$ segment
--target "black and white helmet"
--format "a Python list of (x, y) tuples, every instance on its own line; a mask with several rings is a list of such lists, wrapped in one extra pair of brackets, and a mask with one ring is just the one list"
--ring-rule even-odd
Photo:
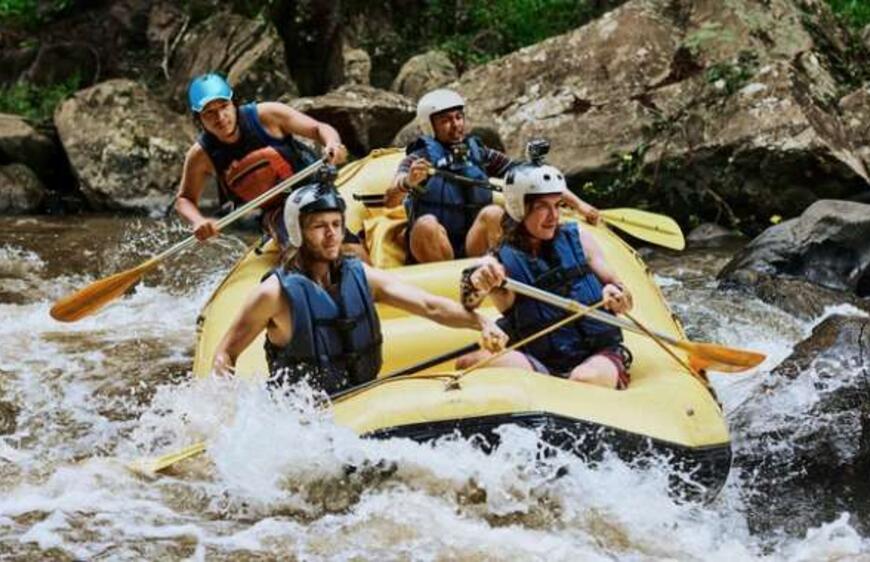
[(334, 211), (341, 212), (343, 216), (347, 205), (333, 185), (329, 182), (325, 183), (318, 182), (303, 187), (293, 192), (287, 197), (284, 208), (284, 219), (288, 234), (289, 244), (293, 247), (298, 248), (302, 246), (303, 238), (302, 234), (301, 217), (304, 215), (317, 212)]
[(506, 211), (513, 220), (520, 222), (525, 218), (525, 199), (527, 195), (562, 194), (567, 190), (565, 179), (561, 171), (551, 165), (520, 165), (509, 172), (505, 182), (504, 193)]

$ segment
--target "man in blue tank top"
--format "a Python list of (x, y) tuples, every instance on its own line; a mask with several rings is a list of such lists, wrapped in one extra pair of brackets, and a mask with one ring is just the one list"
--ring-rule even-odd
[[(392, 207), (404, 202), (409, 221), (407, 239), (410, 262), (422, 263), (481, 255), (499, 240), (503, 212), (501, 207), (493, 204), (492, 190), (479, 186), (491, 177), (503, 177), (514, 163), (504, 153), (485, 146), (476, 136), (466, 136), (465, 101), (457, 92), (447, 89), (437, 89), (422, 96), (417, 105), (417, 116), (424, 134), (406, 147), (407, 156), (400, 165), (392, 185), (385, 193), (385, 206)], [(598, 219), (598, 211), (569, 192), (566, 196), (566, 202), (594, 224)], [(478, 182), (461, 181), (458, 177)]]
[[(212, 73), (193, 78), (188, 89), (189, 107), (202, 130), (200, 136), (187, 153), (175, 205), (176, 211), (192, 225), (194, 235), (201, 241), (218, 235), (217, 220), (202, 215), (199, 208), (200, 197), (209, 178), (214, 177), (218, 184), (221, 201), (239, 204), (249, 201), (306, 166), (316, 159), (310, 149), (295, 139), (296, 134), (322, 144), (328, 163), (339, 164), (346, 160), (347, 152), (335, 129), (281, 103), (271, 102), (235, 105), (230, 85), (219, 75)], [(262, 206), (262, 226), (282, 247), (286, 247), (287, 235), (282, 216), (284, 197), (277, 196)]]
[[(604, 300), (603, 308), (615, 314), (631, 310), (632, 296), (607, 264), (600, 248), (592, 236), (578, 229), (576, 223), (559, 224), (559, 204), (567, 188), (562, 173), (552, 166), (531, 164), (515, 168), (507, 178), (505, 188), (506, 210), (513, 222), (506, 229), (501, 245), (490, 255), (483, 258), (479, 265), (464, 272), (461, 288), (463, 304), (470, 310), (476, 308), (488, 293), (504, 316), (500, 322), (511, 337), (511, 341), (518, 341), (547, 327), (566, 317), (568, 313), (538, 300), (517, 294), (501, 287), (506, 277), (553, 292), (590, 306)], [(619, 329), (591, 318), (582, 318), (497, 359), (492, 365), (525, 368), (611, 388), (624, 389), (628, 386), (631, 355), (622, 344), (622, 335)], [(480, 351), (461, 358), (458, 363), (459, 368), (481, 359), (488, 352)]]
[(214, 358), (214, 368), (217, 373), (227, 375), (233, 372), (236, 359), (261, 332), (266, 331), (265, 346), (272, 384), (292, 384), (306, 377), (314, 387), (332, 394), (374, 379), (382, 366), (380, 324), (374, 302), (385, 303), (451, 327), (479, 329), (482, 333), (482, 346), (494, 352), (503, 348), (508, 337), (493, 321), (446, 298), (433, 295), (405, 282), (384, 271), (364, 264), (358, 259), (340, 254), (344, 226), (344, 203), (329, 181), (322, 178), (320, 182), (294, 191), (287, 199), (284, 212), (291, 247), (298, 249), (284, 264), (268, 275), (251, 295), (218, 347)]

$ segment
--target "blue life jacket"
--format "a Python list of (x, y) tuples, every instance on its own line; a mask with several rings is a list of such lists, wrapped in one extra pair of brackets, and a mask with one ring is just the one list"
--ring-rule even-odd
[(382, 336), (378, 317), (361, 260), (344, 256), (338, 266), (339, 278), (336, 298), (305, 275), (279, 267), (271, 273), (278, 276), (284, 294), (290, 302), (292, 322), (292, 338), (286, 346), (278, 347), (266, 339), (265, 347), (270, 373), (284, 383), (292, 384), (308, 375), (312, 385), (330, 394), (375, 379), (382, 365)]
[[(405, 206), (410, 226), (420, 217), (427, 214), (434, 215), (447, 232), (455, 258), (465, 257), (465, 237), (481, 209), (492, 202), (492, 192), (484, 188), (467, 185), (459, 185), (444, 177), (433, 175), (427, 180), (425, 192), (419, 195), (415, 192), (409, 193), (405, 201)], [(469, 148), (467, 160), (455, 163), (447, 147), (431, 136), (423, 135), (405, 149), (408, 154), (414, 153), (421, 154), (437, 169), (441, 169), (476, 180), (488, 180), (484, 162), (484, 147), (478, 138), (471, 136), (464, 139)]]
[[(315, 161), (316, 157), (310, 149), (290, 135), (283, 138), (277, 138), (270, 135), (264, 128), (258, 117), (256, 103), (249, 103), (239, 107), (237, 117), (240, 136), (237, 142), (228, 145), (220, 141), (213, 135), (206, 131), (201, 132), (197, 140), (211, 160), (217, 174), (221, 204), (231, 201), (237, 205), (253, 198), (248, 194), (243, 195), (234, 190), (227, 180), (227, 175), (233, 166), (245, 160), (251, 154), (259, 152), (275, 155), (273, 158), (260, 158), (249, 167), (250, 171), (259, 164), (273, 165), (276, 157), (283, 160), (290, 172), (278, 173), (279, 179), (303, 168)], [(260, 193), (267, 190), (278, 182), (268, 182), (270, 185), (259, 185)], [(283, 198), (279, 197), (273, 200), (273, 207), (283, 203)]]
[[(560, 225), (554, 239), (542, 247), (540, 257), (535, 257), (504, 243), (498, 250), (497, 255), (510, 278), (560, 295), (587, 305), (594, 305), (602, 299), (602, 283), (589, 267), (579, 237), (578, 226), (572, 222)], [(622, 341), (621, 330), (597, 320), (583, 316), (579, 321), (571, 323), (522, 347), (522, 351), (530, 354), (540, 361), (554, 374), (569, 372), (589, 356), (605, 348), (615, 346)], [(501, 324), (513, 341), (518, 341), (566, 317), (569, 313), (541, 301), (517, 294), (511, 308), (504, 312)]]

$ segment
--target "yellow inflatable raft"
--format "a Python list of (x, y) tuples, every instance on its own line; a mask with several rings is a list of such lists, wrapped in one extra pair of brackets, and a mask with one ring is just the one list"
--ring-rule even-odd
[[(485, 444), (498, 441), (494, 430), (502, 424), (512, 423), (540, 429), (543, 441), (593, 457), (608, 447), (629, 459), (641, 454), (659, 453), (693, 475), (691, 479), (705, 488), (703, 495), (714, 495), (725, 482), (731, 463), (730, 439), (721, 408), (705, 382), (693, 376), (651, 340), (626, 331), (624, 341), (634, 356), (629, 389), (620, 392), (521, 370), (483, 367), (456, 380), (450, 360), (421, 370), (410, 376), (383, 378), (334, 400), (335, 420), (363, 435), (382, 437), (404, 436), (423, 441), (450, 434), (481, 435)], [(377, 265), (395, 265), (401, 258), (403, 213), (362, 204), (376, 200), (389, 183), (404, 152), (385, 149), (343, 168), (337, 183), (349, 206), (347, 220), (351, 231), (366, 231), (368, 244)], [(277, 249), (272, 245), (249, 251), (220, 284), (199, 316), (194, 371), (199, 377), (210, 373), (214, 351), (251, 289), (277, 264)], [(476, 342), (476, 331), (450, 329), (389, 307), (379, 307), (384, 335), (384, 366), (380, 377)], [(583, 223), (579, 226), (591, 232), (634, 296), (636, 317), (652, 329), (676, 338), (683, 338), (682, 330), (638, 254), (604, 225), (594, 226)], [(459, 261), (398, 267), (392, 271), (401, 278), (434, 293), (457, 299), (460, 273), (471, 261)], [(267, 371), (261, 336), (239, 359), (237, 369), (243, 376), (264, 375)]]

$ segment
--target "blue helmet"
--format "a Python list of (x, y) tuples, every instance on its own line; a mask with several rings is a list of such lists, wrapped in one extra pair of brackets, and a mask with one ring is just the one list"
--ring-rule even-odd
[(190, 83), (188, 89), (188, 100), (191, 111), (198, 113), (204, 108), (206, 104), (216, 99), (227, 100), (231, 100), (233, 95), (232, 89), (225, 79), (219, 75), (214, 73), (209, 73), (195, 77)]

